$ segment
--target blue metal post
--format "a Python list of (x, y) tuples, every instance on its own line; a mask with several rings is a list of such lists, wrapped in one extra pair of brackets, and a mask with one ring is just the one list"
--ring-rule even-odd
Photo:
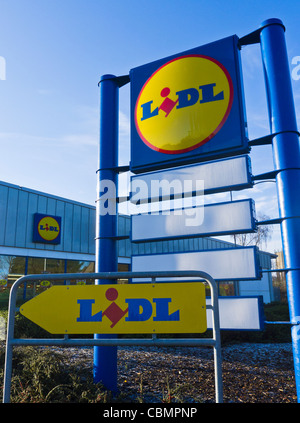
[[(103, 75), (99, 83), (100, 87), (100, 138), (99, 159), (98, 182), (97, 188), (96, 227), (96, 251), (95, 272), (117, 272), (118, 266), (117, 241), (115, 237), (117, 236), (117, 219), (116, 206), (117, 184), (118, 148), (118, 117), (119, 89), (117, 78), (113, 75)], [(117, 347), (113, 346), (106, 347), (96, 346), (94, 349), (94, 383), (101, 382), (108, 389), (115, 392), (117, 391)], [(112, 280), (96, 280), (96, 284), (112, 283)], [(94, 339), (108, 338), (108, 335), (95, 334)], [(103, 212), (107, 210), (106, 214)]]
[(273, 138), (273, 154), (275, 168), (278, 172), (276, 179), (280, 215), (283, 219), (281, 227), (285, 265), (287, 269), (292, 269), (287, 272), (287, 287), (290, 317), (292, 325), (291, 331), (298, 402), (300, 402), (300, 282), (300, 172), (300, 153), (299, 140), (288, 60), (284, 33), (285, 29), (280, 19), (269, 19), (261, 24), (260, 39), (268, 101), (270, 125), (271, 133), (280, 133)]

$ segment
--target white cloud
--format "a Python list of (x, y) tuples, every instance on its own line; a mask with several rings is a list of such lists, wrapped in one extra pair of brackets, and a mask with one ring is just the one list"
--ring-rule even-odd
[(60, 138), (57, 139), (57, 143), (58, 142), (63, 145), (65, 144), (70, 145), (77, 146), (75, 147), (82, 146), (80, 147), (89, 146), (94, 146), (94, 147), (98, 145), (98, 138), (96, 135), (90, 134), (68, 134), (70, 135), (65, 135)]
[(241, 51), (241, 56), (242, 68), (244, 76), (252, 79), (257, 78), (257, 74), (262, 72), (262, 62), (260, 50), (260, 46), (258, 45), (251, 45), (247, 46), (244, 46)]
[(56, 137), (52, 137), (40, 135), (25, 134), (23, 133), (8, 132), (6, 133), (0, 133), (0, 143), (2, 144), (2, 148), (7, 149), (8, 147), (16, 149), (26, 149), (31, 155), (35, 148), (41, 148), (52, 147), (50, 148), (69, 147), (70, 145), (79, 146), (97, 146), (98, 142), (97, 138), (95, 135), (87, 133), (75, 134), (71, 134), (61, 135)]
[(47, 89), (41, 88), (43, 89), (38, 89), (38, 94), (45, 96), (49, 96), (53, 94), (53, 91), (49, 89)]
[(120, 136), (124, 136), (128, 137), (130, 134), (130, 120), (128, 116), (124, 113), (121, 110), (119, 113), (119, 128)]

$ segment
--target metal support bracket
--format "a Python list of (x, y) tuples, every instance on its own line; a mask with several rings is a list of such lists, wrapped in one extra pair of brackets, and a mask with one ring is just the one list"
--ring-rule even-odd
[(114, 80), (119, 88), (120, 88), (130, 82), (130, 76), (128, 75), (118, 76), (120, 77), (104, 75), (100, 80), (98, 84), (99, 87), (101, 83), (104, 80)]
[(101, 171), (107, 171), (107, 170), (111, 171), (115, 171), (117, 173), (124, 173), (130, 170), (130, 167), (125, 165), (124, 166), (120, 166), (107, 168), (101, 168), (96, 171), (96, 173), (100, 172)]
[(262, 30), (268, 26), (275, 24), (279, 24), (283, 27), (285, 32), (285, 27), (282, 23), (282, 22), (277, 19), (271, 19), (262, 23), (261, 27), (254, 31), (240, 38), (238, 44), (239, 48), (243, 47), (242, 46), (260, 43), (260, 34)]
[(273, 138), (278, 135), (286, 133), (296, 133), (299, 137), (300, 135), (300, 133), (297, 131), (292, 130), (290, 131), (284, 131), (278, 132), (264, 136), (253, 140), (249, 140), (248, 144), (249, 144), (250, 147), (255, 146), (267, 145), (271, 145), (272, 143)]

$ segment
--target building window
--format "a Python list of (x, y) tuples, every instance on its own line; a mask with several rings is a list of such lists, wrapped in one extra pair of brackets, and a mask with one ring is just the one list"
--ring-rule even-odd
[[(128, 272), (130, 271), (129, 268), (130, 267), (129, 264), (123, 263), (118, 263), (118, 272)], [(123, 284), (124, 283), (128, 283), (128, 280), (126, 279), (118, 279), (117, 283)]]
[(46, 270), (44, 270), (48, 273), (65, 273), (65, 260), (57, 259), (47, 259), (49, 258), (45, 259), (45, 264)]
[(84, 273), (94, 273), (95, 271), (95, 263), (92, 261), (86, 261), (68, 260), (67, 263), (67, 273), (81, 273), (83, 274), (82, 279), (78, 280), (69, 280), (69, 283), (74, 284), (94, 284), (94, 279), (88, 279), (84, 277)]
[(128, 272), (129, 270), (129, 264), (123, 263), (119, 263), (118, 266), (118, 272)]
[[(26, 262), (25, 257), (21, 257), (5, 255), (0, 255), (0, 302), (4, 301), (7, 303), (9, 296), (9, 292), (11, 287), (14, 282), (25, 274)], [(22, 290), (18, 290), (17, 294), (18, 298), (22, 297)]]
[(32, 274), (53, 273), (63, 273), (65, 272), (64, 268), (65, 268), (64, 260), (55, 259), (43, 258), (37, 258), (29, 257), (28, 260), (28, 267), (27, 274)]
[(234, 282), (221, 282), (218, 284), (219, 296), (234, 296), (235, 294)]
[(26, 287), (24, 291), (26, 294), (24, 295), (34, 296), (42, 292), (47, 289), (53, 285), (53, 281), (47, 281), (47, 274), (64, 273), (64, 260), (44, 258), (28, 257), (28, 261), (27, 272), (28, 275), (32, 274), (44, 274), (44, 276), (41, 280), (32, 282), (32, 284), (30, 281), (26, 283)]
[(95, 266), (94, 262), (88, 261), (68, 260), (67, 263), (67, 273), (94, 273), (95, 271)]
[(14, 281), (25, 274), (25, 257), (20, 257), (4, 255), (0, 255), (0, 276), (1, 280)]

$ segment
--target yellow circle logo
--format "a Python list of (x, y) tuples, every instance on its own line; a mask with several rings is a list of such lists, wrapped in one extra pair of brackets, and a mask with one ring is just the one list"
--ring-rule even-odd
[(38, 232), (41, 238), (42, 238), (47, 241), (52, 241), (56, 239), (59, 235), (60, 231), (60, 227), (58, 222), (57, 221), (57, 220), (49, 216), (46, 216), (41, 219), (38, 224)]
[(151, 149), (167, 154), (181, 154), (192, 150), (204, 144), (214, 137), (224, 124), (230, 112), (233, 100), (233, 86), (231, 78), (226, 68), (220, 63), (214, 59), (203, 55), (189, 55), (176, 58), (168, 62), (155, 71), (142, 87), (135, 106), (135, 124), (140, 137)]

